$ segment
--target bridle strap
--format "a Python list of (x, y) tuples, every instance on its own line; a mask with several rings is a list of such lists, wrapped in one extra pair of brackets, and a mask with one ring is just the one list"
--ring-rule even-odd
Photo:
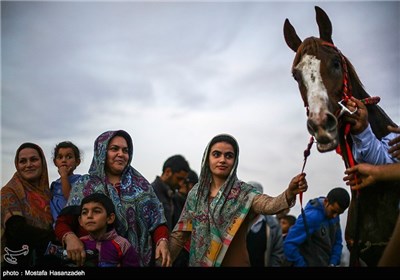
[(323, 41), (321, 43), (322, 45), (331, 47), (337, 51), (340, 56), (342, 62), (343, 76), (343, 90), (342, 95), (344, 100), (346, 101), (351, 98), (352, 94), (351, 86), (349, 82), (349, 77), (347, 64), (346, 60), (344, 56), (338, 48), (333, 44), (329, 42)]
[[(330, 42), (322, 41), (321, 44), (332, 48), (336, 51), (337, 51), (340, 56), (342, 62), (343, 78), (343, 87), (342, 98), (346, 103), (352, 96), (351, 84), (349, 82), (349, 76), (347, 64), (346, 60), (344, 56), (336, 46)], [(336, 151), (338, 154), (342, 155), (343, 159), (344, 159), (348, 166), (346, 167), (351, 167), (355, 165), (355, 162), (352, 154), (351, 149), (348, 143), (347, 138), (350, 133), (350, 124), (346, 122), (344, 132), (345, 143), (346, 143), (345, 147), (345, 151), (341, 151), (340, 147), (337, 148)], [(347, 157), (343, 157), (343, 156), (342, 152), (346, 153)], [(347, 163), (346, 161), (345, 159), (347, 159)]]
[[(344, 129), (343, 133), (344, 143), (337, 145), (336, 151), (342, 158), (345, 163), (346, 168), (355, 166), (355, 162), (348, 139), (350, 132), (351, 127), (350, 123), (346, 123)], [(359, 240), (359, 229), (358, 225), (360, 221), (359, 213), (359, 200), (360, 192), (358, 189), (355, 196), (356, 206), (356, 210), (354, 214), (357, 226), (354, 238), (354, 243), (352, 248), (350, 251), (350, 266), (360, 266), (359, 257), (359, 248), (358, 244)], [(342, 99), (345, 103), (351, 98), (352, 94), (351, 85), (349, 82), (349, 77), (347, 63), (343, 55), (337, 47), (331, 43), (323, 41), (322, 44), (331, 47), (337, 51), (341, 58), (342, 63), (343, 77), (343, 85)], [(358, 179), (355, 173), (354, 177), (356, 184)], [(337, 118), (339, 118), (340, 110), (339, 110)], [(344, 151), (341, 149), (343, 144)]]

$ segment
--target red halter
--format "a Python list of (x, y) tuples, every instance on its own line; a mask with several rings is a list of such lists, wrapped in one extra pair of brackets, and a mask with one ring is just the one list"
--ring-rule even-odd
[(342, 94), (343, 98), (341, 98), (345, 101), (346, 101), (351, 98), (352, 95), (351, 86), (349, 82), (349, 77), (347, 63), (344, 56), (343, 55), (340, 51), (334, 44), (324, 41), (323, 40), (321, 44), (324, 45), (331, 47), (337, 51), (341, 58), (344, 75), (343, 76), (343, 92)]

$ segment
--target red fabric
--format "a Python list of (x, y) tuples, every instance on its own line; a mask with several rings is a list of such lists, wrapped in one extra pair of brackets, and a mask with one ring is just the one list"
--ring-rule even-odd
[(189, 252), (190, 252), (190, 247), (191, 239), (188, 239), (184, 246), (184, 249)]
[(118, 258), (121, 258), (123, 255), (123, 251), (122, 253), (121, 247), (115, 240), (111, 240), (112, 243), (116, 249), (118, 253)]
[(88, 232), (81, 227), (77, 219), (77, 216), (73, 215), (62, 215), (57, 218), (55, 226), (55, 233), (57, 238), (61, 243), (63, 237), (65, 233), (73, 231), (78, 237), (82, 237), (83, 236), (88, 235)]
[(153, 241), (156, 245), (159, 239), (160, 240), (162, 238), (166, 238), (167, 240), (169, 235), (168, 228), (166, 225), (159, 225), (155, 230), (153, 234)]
[(121, 190), (121, 183), (119, 182), (115, 184), (114, 187), (116, 190), (119, 196), (120, 196)]

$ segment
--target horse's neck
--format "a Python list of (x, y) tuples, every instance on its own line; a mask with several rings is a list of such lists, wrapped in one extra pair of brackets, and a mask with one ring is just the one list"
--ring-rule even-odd
[[(372, 130), (377, 138), (380, 139), (384, 136), (386, 136), (389, 132), (387, 128), (388, 125), (397, 126), (379, 105), (366, 105), (368, 112), (368, 120), (371, 126)], [(353, 96), (358, 99), (363, 99), (371, 96), (364, 90), (364, 89), (361, 85), (357, 84), (352, 85)]]

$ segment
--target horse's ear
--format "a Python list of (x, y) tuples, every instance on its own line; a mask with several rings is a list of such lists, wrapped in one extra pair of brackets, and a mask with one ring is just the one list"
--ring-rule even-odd
[(294, 28), (291, 24), (287, 18), (284, 23), (284, 37), (287, 44), (294, 52), (297, 52), (298, 47), (299, 47), (302, 42), (300, 38), (298, 36)]
[(316, 14), (316, 20), (319, 28), (320, 38), (321, 39), (325, 41), (333, 44), (332, 37), (332, 25), (330, 20), (328, 16), (325, 12), (324, 10), (317, 6), (315, 6)]

